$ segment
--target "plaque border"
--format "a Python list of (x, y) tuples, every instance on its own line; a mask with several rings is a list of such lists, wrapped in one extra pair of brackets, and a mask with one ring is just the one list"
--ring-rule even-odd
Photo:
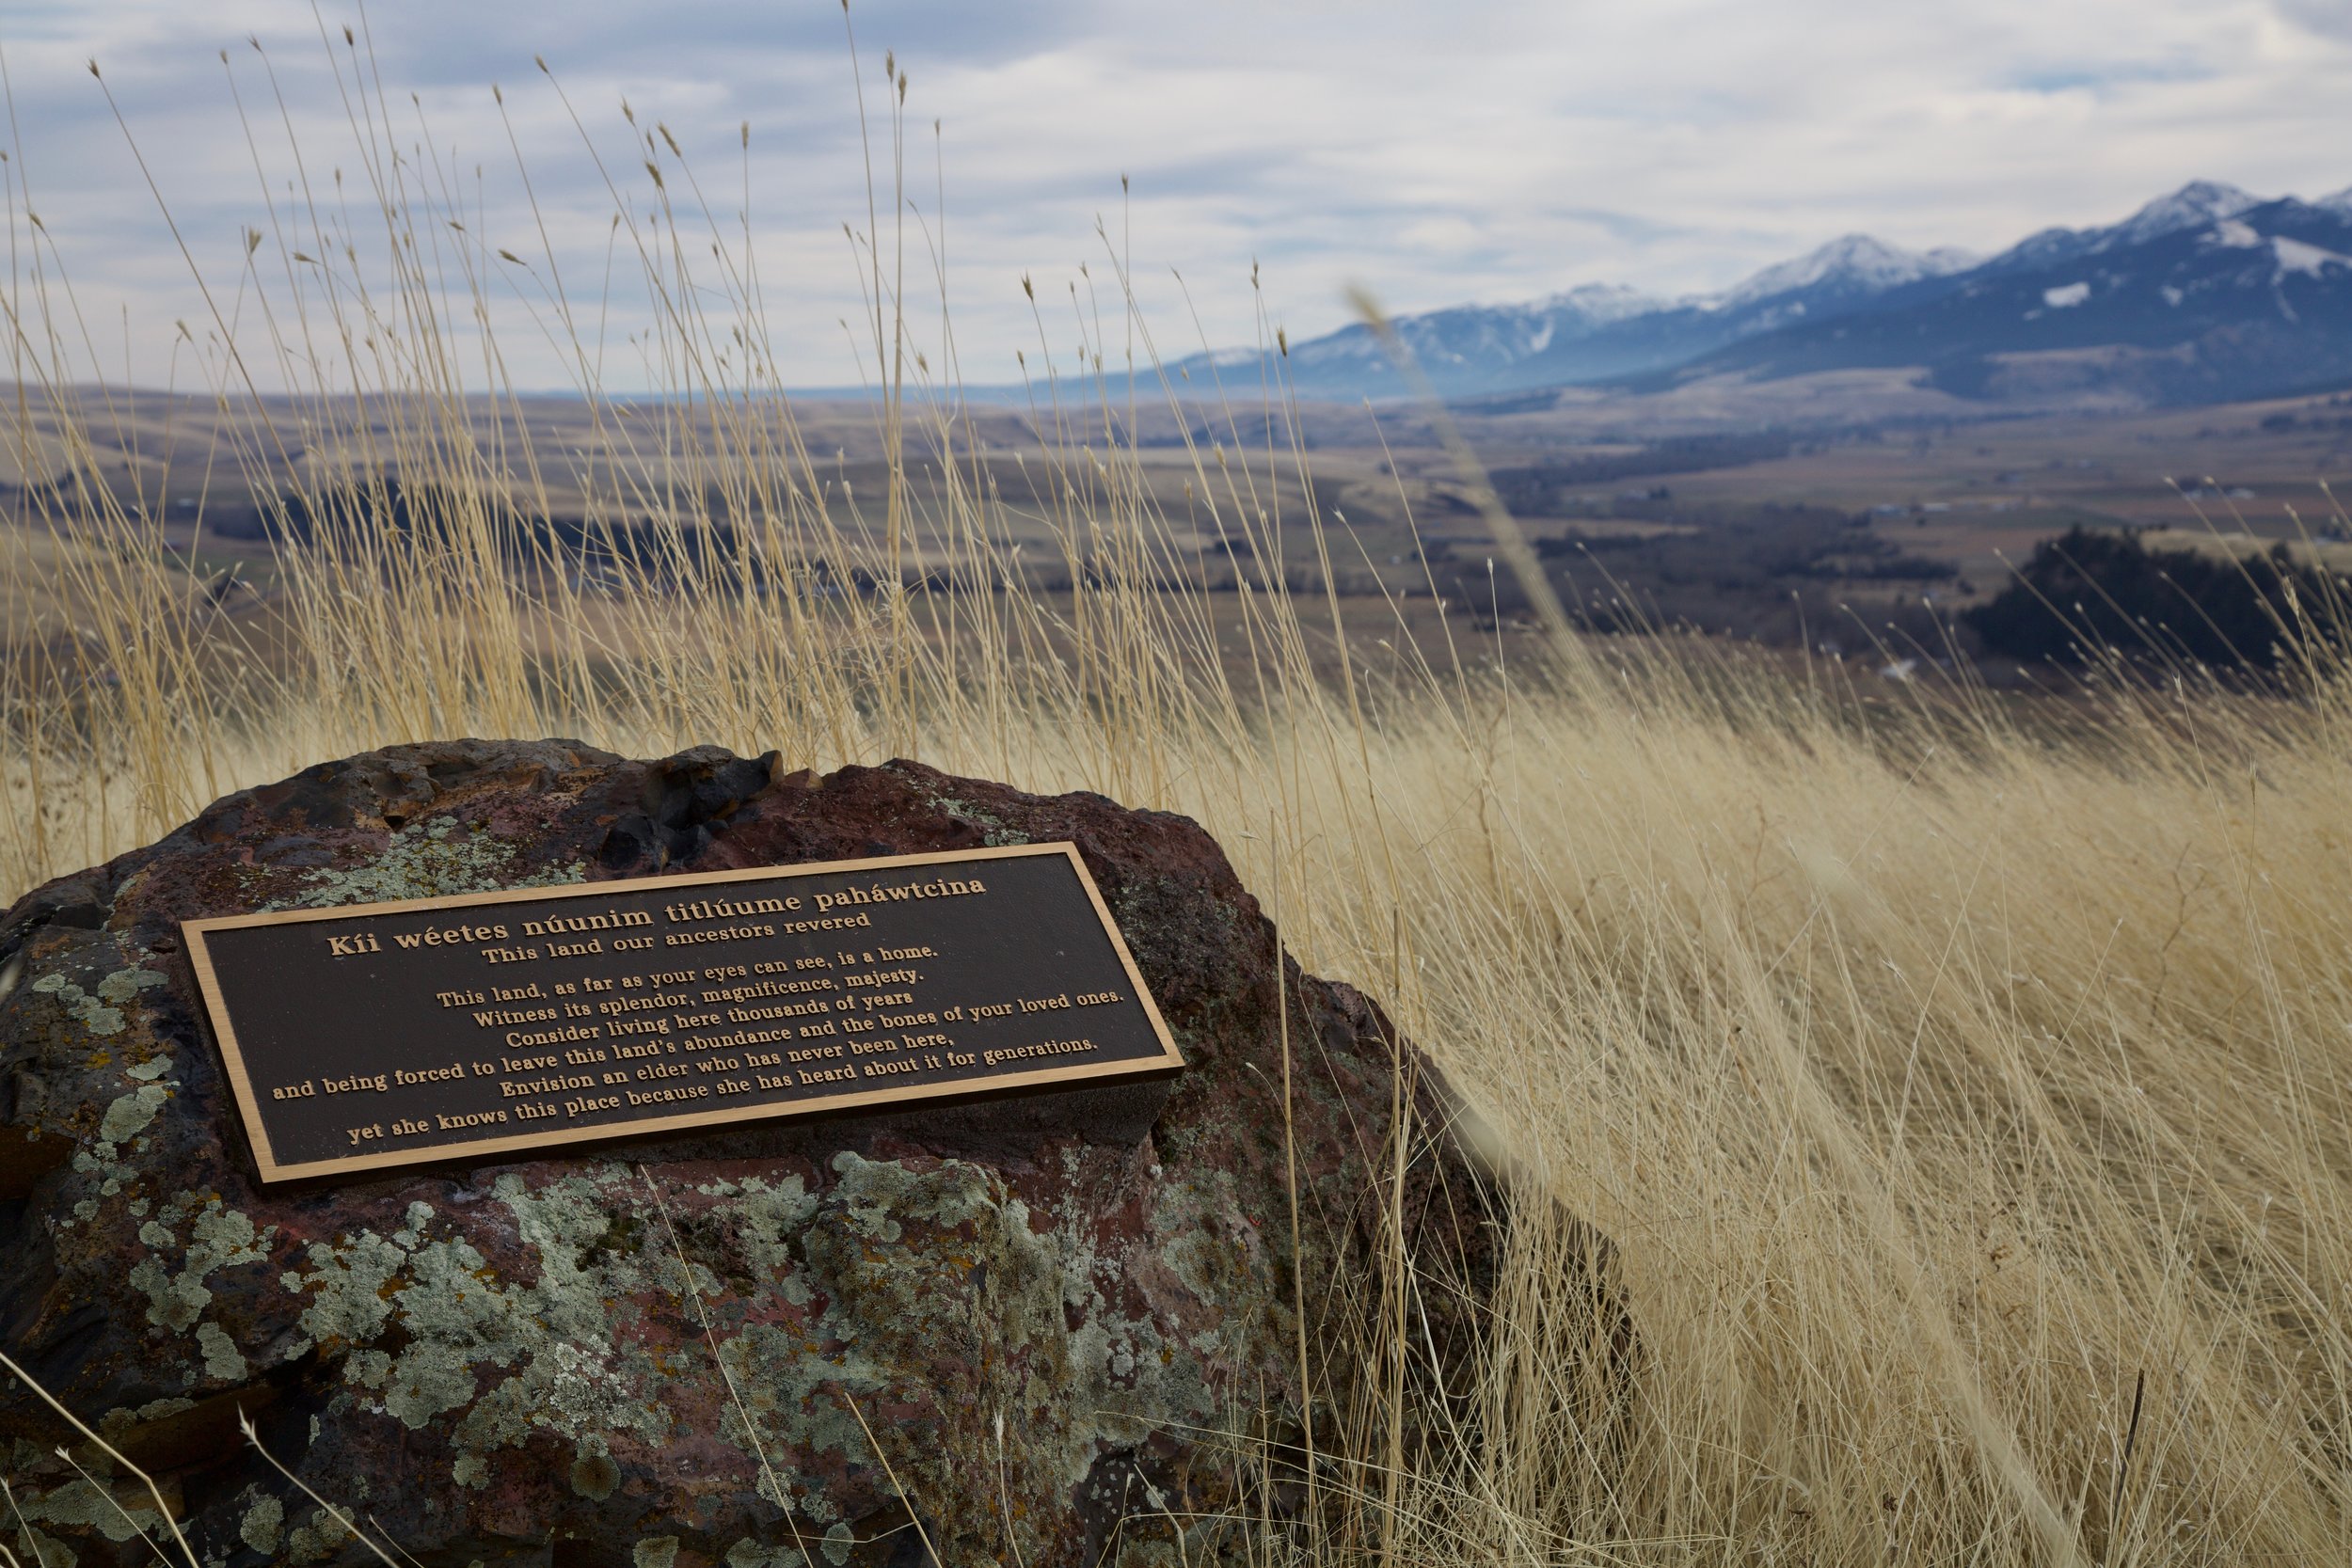
[[(487, 1156), (558, 1146), (582, 1148), (679, 1131), (760, 1121), (784, 1121), (871, 1106), (915, 1105), (988, 1097), (1002, 1091), (1102, 1080), (1165, 1076), (1186, 1066), (1126, 942), (1073, 841), (1058, 840), (1025, 845), (628, 878), (430, 897), (183, 920), (180, 927), (203, 1003), (204, 1021), (219, 1053), (262, 1182), (274, 1184), (399, 1167), (484, 1162)], [(1071, 864), (1162, 1048), (1160, 1056), (1026, 1070), (998, 1077), (849, 1092), (789, 1102), (679, 1113), (577, 1132), (553, 1131), (292, 1164), (278, 1162), (205, 941), (215, 931), (416, 911), (612, 895), (613, 890), (691, 887), (1060, 854)]]

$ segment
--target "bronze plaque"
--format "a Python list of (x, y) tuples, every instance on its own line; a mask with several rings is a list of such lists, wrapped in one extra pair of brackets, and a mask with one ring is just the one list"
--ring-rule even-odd
[(1066, 843), (625, 880), (184, 922), (191, 960), (263, 1181), (298, 1180), (780, 1117), (1167, 1072), (1184, 1062), (1075, 847)]

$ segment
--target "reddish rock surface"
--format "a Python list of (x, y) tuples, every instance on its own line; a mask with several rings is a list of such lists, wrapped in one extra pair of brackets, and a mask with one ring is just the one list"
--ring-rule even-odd
[[(1301, 974), (1211, 838), (1190, 820), (1077, 794), (1046, 799), (901, 762), (815, 778), (709, 749), (638, 763), (563, 741), (391, 748), (228, 798), (157, 845), (32, 892), (0, 922), (0, 1338), (36, 1379), (154, 1477), (206, 1563), (373, 1561), (361, 1544), (237, 1437), (237, 1413), (307, 1485), (426, 1566), (516, 1561), (665, 1567), (1021, 1562), (1030, 1567), (1239, 1560), (1246, 1535), (1224, 1516), (1295, 1513), (1303, 1406), (1294, 1291), (1305, 1301), (1323, 1445), (1364, 1369), (1354, 1335), (1381, 1280), (1395, 1053), (1380, 1013), (1352, 990)], [(1175, 1081), (607, 1146), (569, 1158), (432, 1167), (338, 1184), (264, 1189), (256, 1184), (179, 942), (183, 918), (529, 885), (1066, 839), (1077, 843), (1191, 1066)], [(0, 1388), (16, 1492), (53, 1565), (151, 1561), (129, 1525), (159, 1526), (151, 1497), (86, 1444), (54, 1458), (75, 1435), (26, 1389)], [(1453, 1102), (1407, 1047), (1412, 1103), (1406, 1222), (1437, 1343), (1462, 1344), (1486, 1265), (1486, 1195), (1442, 1129)], [(1300, 1249), (1294, 1254), (1279, 995), (1290, 1006)]]

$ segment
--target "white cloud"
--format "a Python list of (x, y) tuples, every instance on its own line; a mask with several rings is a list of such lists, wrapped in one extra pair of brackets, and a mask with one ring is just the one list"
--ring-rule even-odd
[[(1630, 281), (1659, 293), (1714, 286), (1854, 230), (1911, 246), (1997, 247), (2040, 226), (2110, 220), (2192, 177), (2312, 195), (2352, 183), (2335, 122), (2352, 91), (2352, 38), (2335, 0), (1988, 0), (1962, 8), (1803, 0), (1766, 8), (1730, 0), (1291, 3), (1116, 0), (978, 8), (955, 0), (860, 1), (855, 9), (869, 111), (883, 112), (882, 50), (909, 71), (907, 169), (914, 204), (937, 233), (932, 118), (944, 120), (946, 254), (965, 376), (1000, 381), (1039, 333), (1017, 279), (1036, 277), (1047, 343), (1064, 358), (1099, 310), (1122, 341), (1100, 219), (1133, 257), (1137, 288), (1165, 353), (1198, 342), (1170, 270), (1181, 271), (1214, 342), (1255, 335), (1249, 265), (1262, 260), (1268, 308), (1302, 337), (1343, 321), (1342, 287), (1360, 279), (1395, 309), (1536, 296), (1588, 280)], [(449, 190), (479, 239), (547, 264), (489, 84), (499, 82), (567, 292), (585, 304), (600, 292), (615, 205), (564, 105), (531, 61), (544, 52), (622, 190), (641, 239), (653, 197), (619, 101), (684, 145), (725, 232), (739, 233), (746, 174), (768, 325), (791, 381), (841, 382), (855, 373), (838, 322), (862, 309), (844, 223), (866, 227), (852, 80), (834, 0), (723, 0), (659, 9), (619, 0), (532, 5), (418, 0), (367, 13), (406, 178)], [(94, 55), (222, 309), (258, 318), (235, 287), (242, 229), (294, 222), (295, 148), (323, 212), (341, 167), (363, 258), (383, 247), (356, 194), (364, 171), (343, 105), (358, 83), (337, 28), (358, 13), (329, 0), (324, 42), (303, 0), (114, 0), (105, 7), (19, 3), (0, 25), (23, 136), (15, 170), (67, 258), (87, 316), (112, 324), (107, 361), (153, 380), (168, 366), (171, 321), (205, 315), (85, 60)], [(520, 380), (557, 384), (562, 361), (511, 302), (500, 341)], [(924, 230), (907, 247), (908, 291), (926, 332), (937, 319)], [(644, 307), (618, 298), (607, 368), (628, 365)], [(314, 269), (294, 264), (316, 325), (328, 307)]]
[(2352, 9), (2348, 9), (2338, 0), (2279, 0), (2280, 13), (2290, 21), (2317, 33), (2352, 40)]

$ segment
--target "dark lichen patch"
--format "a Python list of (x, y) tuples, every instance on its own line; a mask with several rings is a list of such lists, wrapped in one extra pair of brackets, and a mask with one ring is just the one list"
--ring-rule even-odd
[(584, 1454), (575, 1462), (571, 1471), (571, 1484), (574, 1491), (595, 1501), (601, 1501), (610, 1497), (621, 1481), (621, 1469), (608, 1453)]
[(988, 847), (999, 847), (1025, 845), (1033, 841), (1030, 835), (1009, 825), (997, 815), (969, 802), (946, 795), (938, 795), (930, 798), (930, 803), (952, 820), (973, 824), (980, 832), (980, 843)]
[(315, 908), (410, 899), (579, 882), (585, 877), (584, 862), (516, 868), (517, 847), (513, 841), (447, 815), (405, 825), (361, 863), (345, 867), (319, 867), (306, 873), (307, 892), (263, 908)]

